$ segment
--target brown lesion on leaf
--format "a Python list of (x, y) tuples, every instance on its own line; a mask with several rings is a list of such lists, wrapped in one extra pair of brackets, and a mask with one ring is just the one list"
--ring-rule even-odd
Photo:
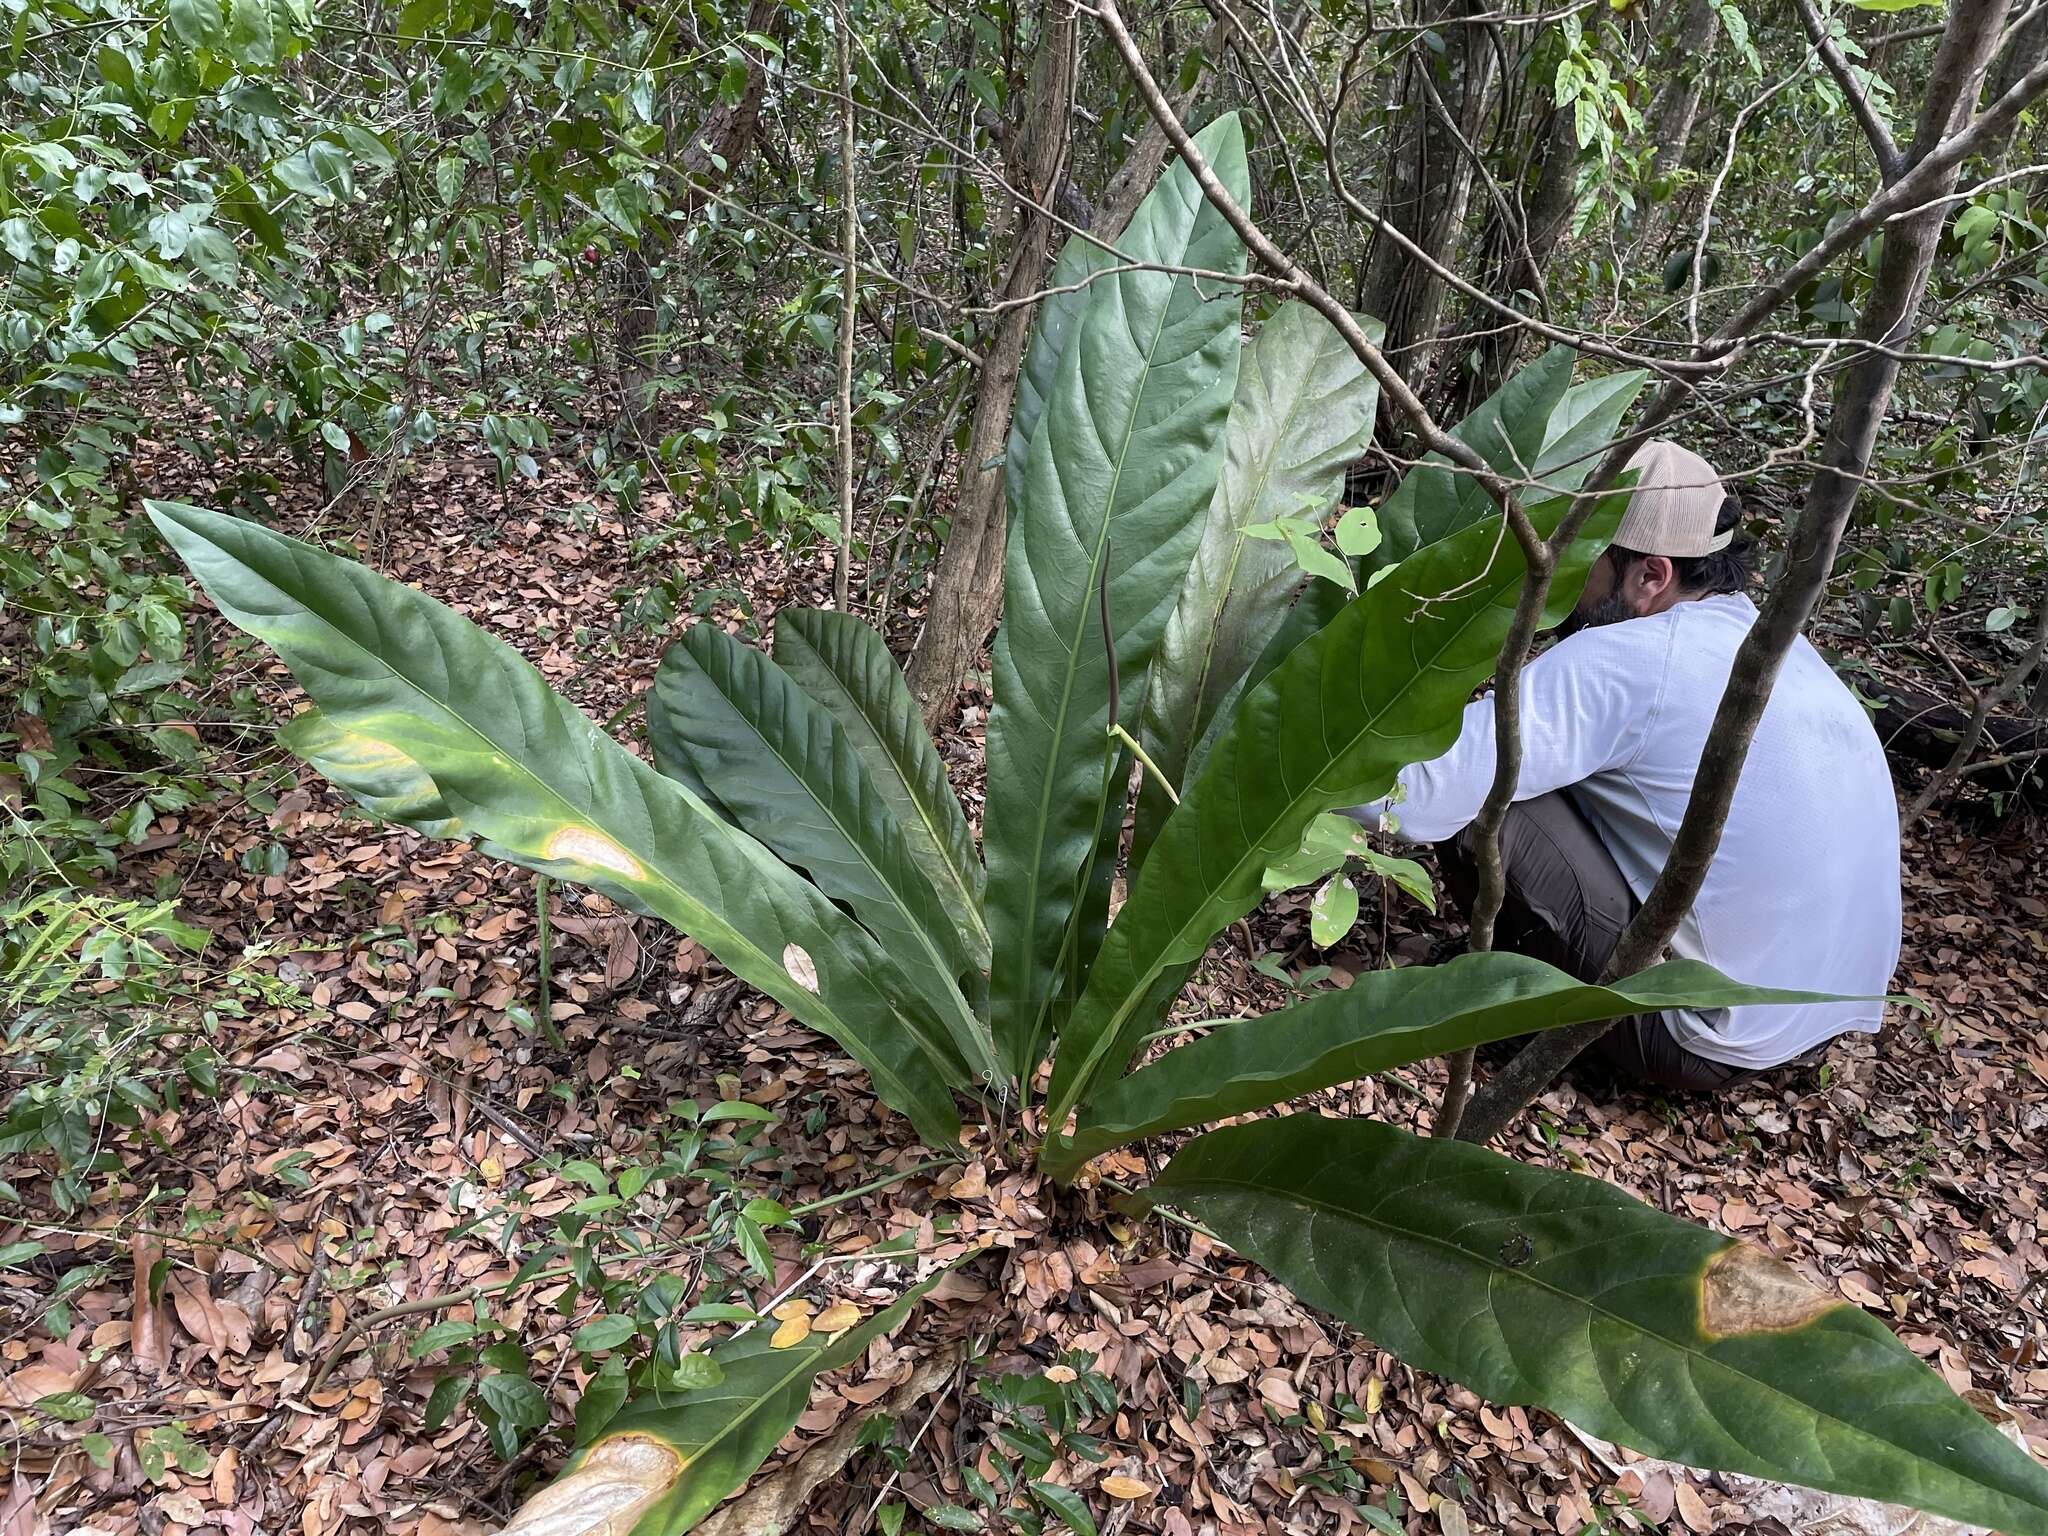
[(1702, 1332), (1711, 1339), (1797, 1330), (1844, 1303), (1813, 1286), (1788, 1265), (1753, 1245), (1737, 1242), (1722, 1250), (1707, 1264), (1700, 1281)]
[(688, 1462), (677, 1449), (649, 1435), (625, 1433), (604, 1438), (593, 1445), (572, 1471), (536, 1494), (523, 1505), (499, 1536), (616, 1536), (632, 1530), (654, 1505), (671, 1492)]

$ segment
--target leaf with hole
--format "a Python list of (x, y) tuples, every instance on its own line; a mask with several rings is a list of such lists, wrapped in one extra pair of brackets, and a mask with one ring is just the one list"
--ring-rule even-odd
[(1319, 948), (1330, 948), (1342, 940), (1357, 922), (1360, 898), (1351, 880), (1340, 875), (1327, 881), (1312, 900), (1310, 910), (1310, 940)]
[(765, 654), (702, 622), (663, 655), (647, 707), (649, 735), (664, 773), (686, 760), (685, 783), (702, 782), (739, 825), (789, 863), (806, 871), (818, 889), (849, 907), (911, 983), (926, 1008), (904, 1007), (899, 1013), (935, 1061), (944, 1061), (962, 1083), (973, 1073), (991, 1081), (997, 1074), (992, 1045), (956, 983), (968, 964), (958, 933), (929, 878), (912, 857), (904, 826), (876, 787), (840, 721)]
[(837, 720), (879, 794), (894, 811), (912, 857), (940, 895), (974, 966), (987, 968), (990, 943), (981, 907), (985, 875), (965, 814), (949, 783), (945, 765), (925, 730), (919, 708), (880, 633), (854, 616), (825, 610), (785, 609), (776, 615), (773, 646), (774, 660)]

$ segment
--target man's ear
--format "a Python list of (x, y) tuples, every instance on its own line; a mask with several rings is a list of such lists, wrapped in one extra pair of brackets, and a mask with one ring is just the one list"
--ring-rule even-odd
[(1630, 590), (1624, 595), (1640, 614), (1657, 611), (1667, 594), (1675, 590), (1677, 575), (1673, 562), (1666, 555), (1646, 555), (1635, 562), (1630, 572)]

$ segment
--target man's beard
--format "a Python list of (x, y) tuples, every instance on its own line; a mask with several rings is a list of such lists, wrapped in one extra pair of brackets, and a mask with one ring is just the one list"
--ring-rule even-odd
[(1584, 629), (1604, 626), (1624, 621), (1638, 616), (1621, 593), (1611, 593), (1588, 608), (1576, 608), (1558, 628), (1558, 638), (1565, 638)]

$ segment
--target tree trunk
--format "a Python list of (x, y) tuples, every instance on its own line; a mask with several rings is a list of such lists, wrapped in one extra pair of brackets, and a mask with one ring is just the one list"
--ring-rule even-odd
[(835, 49), (840, 100), (840, 194), (842, 221), (842, 286), (837, 353), (835, 421), (839, 531), (834, 572), (834, 607), (843, 613), (849, 610), (855, 499), (855, 436), (852, 415), (853, 356), (857, 322), (858, 262), (858, 218), (855, 157), (856, 135), (854, 91), (849, 39), (850, 17), (845, 0), (841, 0), (835, 12)]
[[(615, 360), (619, 382), (621, 426), (646, 453), (652, 433), (660, 305), (654, 274), (668, 252), (667, 223), (650, 219), (621, 262), (614, 340)], [(693, 213), (702, 199), (701, 186), (722, 186), (745, 157), (755, 138), (766, 81), (766, 71), (749, 55), (747, 84), (737, 101), (715, 104), (703, 117), (680, 156), (688, 180), (678, 192), (680, 208)], [(743, 30), (774, 36), (782, 30), (780, 18), (785, 8), (774, 0), (752, 0)]]
[[(1521, 205), (1513, 225), (1496, 206), (1490, 212), (1483, 239), (1484, 263), (1482, 285), (1501, 298), (1542, 292), (1542, 278), (1572, 218), (1579, 148), (1572, 113), (1547, 106), (1535, 128), (1534, 164), (1524, 170), (1525, 200), (1517, 196), (1519, 188), (1508, 189)], [(1468, 305), (1461, 331), (1472, 340), (1458, 349), (1447, 370), (1445, 409), (1440, 414), (1452, 420), (1461, 419), (1503, 385), (1516, 366), (1529, 334), (1520, 325), (1504, 326), (1499, 315), (1475, 302)]]
[[(2041, 670), (2048, 653), (2048, 591), (2038, 597), (2035, 630), (2025, 650), (1996, 680), (1977, 691), (1951, 749), (1934, 765), (1939, 769), (1909, 805), (1901, 820), (1909, 829), (1970, 771), (1971, 760), (1981, 743), (1990, 739), (2002, 757), (2023, 754), (2016, 765), (2018, 781), (2023, 783), (2036, 760), (2023, 755), (2036, 749), (2048, 733), (2048, 721), (2006, 721), (2004, 732), (1992, 729), (1998, 710), (2021, 691), (2029, 678)], [(1950, 705), (1947, 713), (1958, 717), (1962, 712)]]
[[(983, 468), (1003, 452), (1033, 312), (1031, 305), (1006, 310), (985, 350), (954, 516), (935, 576), (926, 624), (905, 670), (928, 726), (935, 731), (953, 710), (962, 680), (1000, 615), (1007, 523), (1002, 467)], [(1074, 12), (1057, 0), (1047, 7), (1032, 95), (1031, 119), (1010, 169), (1035, 197), (1105, 241), (1115, 242), (1158, 176), (1168, 149), (1165, 132), (1149, 121), (1091, 211), (1059, 173), (1073, 94), (1070, 42)], [(1016, 254), (999, 297), (1005, 301), (1026, 297), (1039, 287), (1055, 250), (1050, 222), (1034, 208), (1019, 209)], [(1230, 37), (1230, 23), (1226, 17), (1214, 23), (1200, 44), (1206, 59), (1214, 61)], [(1203, 93), (1215, 72), (1206, 66), (1177, 103), (1183, 112)]]
[[(1939, 771), (1951, 762), (1959, 744), (1970, 734), (1975, 710), (1919, 689), (1886, 686), (1885, 701), (1874, 718), (1875, 727), (1894, 763), (1915, 763)], [(2011, 759), (2015, 774), (2002, 782), (2009, 788), (2025, 778), (2035, 760), (2031, 755), (2048, 747), (2048, 698), (2042, 698), (2014, 713), (1990, 712), (1979, 731), (1979, 743), (1995, 756)], [(2043, 691), (2048, 693), (2048, 677), (2043, 677)]]
[[(1145, 127), (1110, 180), (1095, 207), (1090, 232), (1111, 243), (1119, 237), (1163, 168), (1169, 144), (1163, 127), (1148, 117)], [(1232, 31), (1230, 20), (1224, 16), (1215, 22), (1199, 44), (1206, 64), (1194, 82), (1174, 102), (1176, 115), (1184, 119), (1210, 81), (1213, 64), (1227, 45)], [(1170, 72), (1177, 73), (1180, 60), (1169, 58)]]
[[(1887, 353), (1868, 349), (1844, 370), (1836, 387), (1825, 449), (1808, 491), (1786, 568), (1738, 651), (1704, 751), (1688, 806), (1664, 869), (1615, 949), (1605, 979), (1630, 975), (1657, 960), (1697, 897), (1721, 836), (1744, 761), (1782, 662), (1828, 584), (1841, 538), (1862, 487), (1900, 365)], [(1970, 117), (1995, 45), (2006, 0), (1955, 0), (1917, 124), (1911, 159), (1917, 163)], [(1910, 340), (1949, 206), (1939, 200), (1956, 182), (1951, 169), (1936, 190), (1934, 203), (1890, 225), (1876, 278), (1855, 337), (1896, 350)], [(1484, 1142), (1511, 1124), (1564, 1066), (1611, 1026), (1576, 1026), (1540, 1035), (1474, 1096), (1457, 1133), (1463, 1139)]]
[[(960, 470), (954, 514), (934, 580), (925, 627), (905, 670), (928, 727), (936, 730), (953, 714), (961, 682), (1000, 612), (1007, 515), (1001, 462), (1033, 310), (1027, 303), (1003, 311), (983, 351), (968, 448)], [(1025, 298), (1040, 287), (1051, 255), (1051, 222), (1038, 206), (1050, 203), (1062, 169), (1072, 103), (1074, 16), (1071, 8), (1055, 0), (1044, 8), (1029, 112), (1012, 172), (1032, 201), (1016, 207), (1011, 259), (998, 298), (1006, 302)]]
[(1660, 257), (1678, 202), (1675, 190), (1667, 184), (1683, 166), (1697, 119), (1708, 64), (1719, 24), (1712, 0), (1688, 0), (1677, 29), (1662, 57), (1661, 72), (1665, 81), (1652, 102), (1649, 112), (1652, 156), (1643, 195), (1654, 200), (1644, 206), (1638, 250), (1645, 263)]
[(2001, 96), (2048, 53), (2048, 9), (2038, 11), (2013, 28), (1993, 67), (1990, 94), (1994, 97)]
[[(1477, 145), (1495, 98), (1497, 50), (1481, 23), (1471, 20), (1482, 8), (1472, 0), (1453, 0), (1443, 18), (1463, 24), (1443, 26), (1443, 59), (1419, 41), (1408, 50), (1396, 102), (1402, 109), (1389, 153), (1387, 185), (1380, 208), (1381, 217), (1444, 267), (1452, 265), (1475, 179), (1475, 166), (1464, 145)], [(1410, 383), (1424, 379), (1443, 305), (1444, 281), (1383, 234), (1375, 233), (1367, 255), (1362, 307), (1385, 327), (1381, 351)], [(1437, 70), (1436, 91), (1443, 108), (1434, 103), (1417, 71)]]

